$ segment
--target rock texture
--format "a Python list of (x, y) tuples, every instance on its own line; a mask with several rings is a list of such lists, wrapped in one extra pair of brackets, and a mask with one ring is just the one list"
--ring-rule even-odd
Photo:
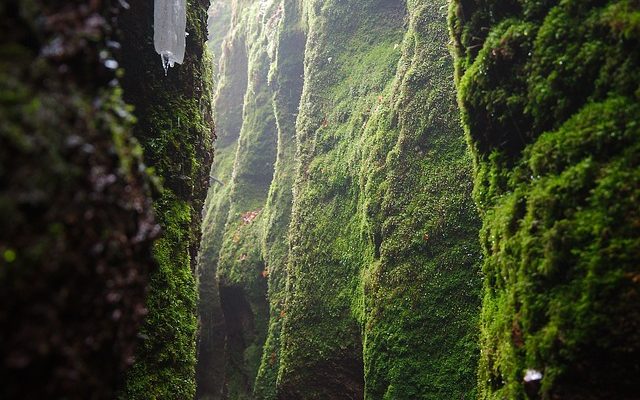
[(142, 150), (132, 136), (133, 117), (131, 108), (124, 103), (116, 69), (119, 56), (115, 18), (125, 10), (116, 2), (21, 1), (4, 1), (0, 7), (0, 132), (0, 323), (2, 327), (0, 334), (0, 399), (113, 399), (133, 358), (138, 330), (146, 313), (145, 303), (146, 287), (156, 264), (152, 256), (152, 245), (159, 232), (152, 212), (149, 180), (142, 159)]
[(163, 232), (162, 237), (154, 244), (154, 255), (160, 267), (152, 276), (147, 306), (150, 311), (141, 333), (142, 341), (122, 395), (126, 400), (155, 398), (164, 399), (191, 399), (195, 394), (196, 337), (197, 329), (197, 292), (195, 268), (200, 237), (201, 213), (209, 181), (208, 174), (212, 158), (211, 82), (212, 78), (210, 58), (205, 51), (207, 11), (205, 2), (188, 1), (186, 13), (187, 23), (186, 53), (183, 63), (169, 70), (167, 76), (153, 45), (153, 2), (131, 2), (130, 9), (121, 18), (123, 65), (125, 72), (123, 83), (125, 99), (133, 105), (138, 121), (133, 132), (143, 145), (145, 158), (162, 182), (162, 189), (154, 199), (154, 207)]
[[(453, 78), (453, 64), (446, 46), (448, 40), (446, 3), (379, 1), (288, 1), (234, 2), (230, 26), (222, 48), (215, 111), (219, 136), (212, 186), (207, 202), (200, 263), (202, 317), (213, 320), (199, 346), (207, 348), (207, 366), (215, 365), (217, 372), (199, 376), (200, 398), (315, 399), (359, 399), (472, 398), (475, 388), (480, 249), (477, 239), (479, 220), (471, 196), (471, 160), (459, 122)], [(224, 337), (218, 333), (226, 325)]]
[[(481, 241), (485, 257), (483, 268), (485, 278), (481, 322), (481, 358), (479, 368), (479, 398), (484, 399), (511, 398), (598, 399), (602, 398), (637, 399), (640, 308), (638, 255), (640, 251), (640, 228), (637, 201), (640, 194), (639, 57), (638, 2), (624, 1), (455, 1), (451, 10), (451, 29), (455, 43), (458, 87), (463, 119), (475, 159), (475, 195), (482, 217)], [(525, 377), (538, 375), (541, 379), (527, 381)]]

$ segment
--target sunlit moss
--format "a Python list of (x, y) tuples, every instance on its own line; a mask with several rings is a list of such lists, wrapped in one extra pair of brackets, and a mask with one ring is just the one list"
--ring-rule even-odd
[[(205, 243), (213, 249), (222, 229), (225, 233), (219, 258), (213, 254), (222, 286), (241, 285), (248, 297), (260, 294), (258, 271), (269, 280), (269, 329), (253, 394), (261, 399), (358, 397), (412, 399), (422, 396), (456, 397), (473, 395), (476, 356), (476, 309), (478, 302), (478, 256), (476, 211), (471, 201), (470, 161), (458, 121), (450, 57), (447, 50), (446, 11), (442, 4), (412, 3), (409, 8), (392, 1), (342, 2), (332, 1), (284, 2), (284, 12), (268, 74), (270, 87), (258, 87), (250, 82), (256, 74), (249, 73), (249, 89), (245, 98), (242, 129), (247, 138), (237, 142), (232, 189), (215, 188), (209, 210), (230, 210), (228, 219), (210, 220), (205, 226)], [(256, 184), (265, 180), (250, 179), (269, 154), (252, 143), (274, 115), (278, 130), (278, 158), (266, 203)], [(223, 126), (239, 119), (237, 109), (224, 103)], [(219, 87), (230, 93), (230, 74), (223, 63)], [(249, 51), (272, 49), (273, 42), (249, 41)], [(251, 7), (237, 10), (238, 21), (255, 19), (255, 13)], [(239, 23), (229, 38), (239, 38), (252, 31)], [(246, 348), (244, 369), (250, 372), (254, 348)], [(254, 106), (263, 100), (263, 93), (273, 96), (270, 109)], [(270, 9), (263, 20), (265, 31), (278, 9)], [(249, 71), (257, 66), (249, 53)], [(233, 49), (248, 48), (235, 41)]]

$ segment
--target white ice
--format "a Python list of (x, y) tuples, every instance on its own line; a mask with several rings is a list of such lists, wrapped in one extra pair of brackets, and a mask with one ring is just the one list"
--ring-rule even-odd
[(176, 63), (181, 65), (184, 59), (186, 40), (186, 0), (154, 0), (154, 46), (157, 53), (161, 56), (162, 62), (166, 75), (169, 67), (173, 67)]

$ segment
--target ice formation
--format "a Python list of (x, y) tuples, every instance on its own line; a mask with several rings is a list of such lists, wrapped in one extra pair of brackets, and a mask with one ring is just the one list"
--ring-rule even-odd
[(182, 64), (184, 58), (186, 42), (186, 0), (155, 0), (154, 5), (154, 46), (157, 53), (161, 56), (162, 62), (166, 75), (169, 67), (173, 67), (175, 63)]

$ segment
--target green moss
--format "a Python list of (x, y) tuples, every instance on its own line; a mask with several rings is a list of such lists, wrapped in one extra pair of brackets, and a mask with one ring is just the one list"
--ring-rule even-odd
[(198, 260), (198, 270), (200, 293), (199, 317), (201, 323), (198, 348), (197, 385), (197, 399), (219, 399), (226, 384), (226, 327), (221, 302), (217, 273), (218, 261), (230, 205), (229, 198), (238, 140), (242, 123), (243, 106), (248, 77), (246, 49), (242, 30), (238, 30), (235, 35), (227, 36), (227, 32), (214, 30), (213, 33), (225, 38), (222, 45), (219, 74), (213, 105), (216, 122), (216, 156), (210, 172), (210, 186), (203, 213), (202, 240)]
[[(591, 398), (632, 398), (637, 365), (638, 337), (637, 267), (632, 255), (639, 252), (637, 214), (632, 203), (638, 195), (638, 127), (637, 89), (640, 82), (638, 67), (636, 17), (628, 1), (585, 2), (581, 1), (549, 2), (527, 1), (488, 22), (486, 15), (492, 13), (492, 3), (477, 5), (462, 1), (453, 6), (450, 27), (456, 43), (460, 103), (476, 160), (475, 196), (483, 215), (481, 239), (485, 254), (485, 283), (481, 322), (480, 398)], [(527, 369), (536, 369), (544, 374), (540, 387), (522, 382)]]
[(214, 68), (214, 86), (217, 82), (220, 60), (222, 56), (223, 42), (231, 26), (232, 8), (230, 3), (222, 0), (213, 0), (209, 6), (207, 23), (208, 37), (207, 46), (212, 54), (212, 65)]
[(356, 310), (361, 302), (359, 297), (360, 271), (366, 264), (367, 244), (361, 232), (363, 221), (358, 199), (361, 152), (359, 146), (363, 125), (379, 102), (378, 97), (392, 79), (400, 52), (396, 47), (402, 36), (403, 7), (398, 4), (371, 1), (359, 4), (331, 2), (309, 2), (308, 33), (305, 62), (305, 82), (298, 120), (298, 168), (294, 191), (292, 219), (289, 235), (291, 243), (288, 273), (288, 294), (285, 307), (278, 388), (280, 398), (340, 398), (346, 396), (362, 396), (363, 389), (361, 319)]
[[(233, 167), (233, 185), (227, 192), (217, 188), (209, 205), (228, 203), (229, 219), (211, 219), (205, 227), (205, 241), (213, 244), (225, 230), (222, 250), (216, 259), (222, 302), (242, 311), (241, 303), (259, 293), (261, 268), (268, 277), (269, 324), (260, 367), (253, 390), (256, 399), (321, 398), (403, 398), (472, 396), (474, 382), (473, 373), (477, 355), (474, 311), (478, 303), (476, 218), (470, 197), (470, 162), (457, 117), (450, 59), (446, 51), (447, 32), (442, 5), (412, 4), (408, 11), (397, 2), (278, 1), (268, 3), (262, 16), (247, 4), (236, 9), (237, 22), (228, 39), (234, 49), (243, 48), (238, 38), (249, 38), (249, 69), (269, 70), (269, 87), (255, 86), (251, 71), (244, 105), (242, 130)], [(253, 376), (252, 357), (259, 352), (247, 330), (236, 332), (234, 312), (225, 314), (229, 342), (239, 335), (248, 343), (242, 360), (230, 350), (231, 363), (241, 365), (250, 381)], [(255, 143), (274, 116), (278, 131), (278, 153), (273, 179), (255, 174), (270, 154), (264, 141)], [(220, 103), (223, 126), (230, 127), (239, 120), (232, 102)], [(221, 70), (220, 93), (232, 93), (234, 79), (224, 63)], [(247, 397), (235, 365), (226, 376), (233, 380), (234, 396)], [(242, 25), (245, 18), (262, 24)]]
[[(245, 340), (236, 346), (233, 339), (227, 349), (229, 359), (240, 361), (229, 363), (227, 378), (238, 383), (229, 385), (229, 397), (250, 398), (259, 364), (267, 329), (268, 311), (266, 299), (268, 268), (263, 261), (260, 245), (263, 228), (263, 211), (273, 174), (276, 151), (276, 127), (273, 112), (271, 92), (267, 82), (270, 65), (270, 59), (266, 49), (267, 43), (255, 19), (260, 5), (254, 3), (249, 11), (245, 10), (245, 24), (248, 52), (248, 83), (244, 101), (243, 121), (238, 140), (238, 149), (235, 158), (229, 192), (230, 205), (218, 260), (218, 279), (222, 287), (238, 287), (240, 291), (230, 291), (230, 296), (223, 299), (223, 308), (238, 301), (246, 301), (249, 307), (244, 310), (251, 322), (239, 332)], [(238, 310), (236, 315), (225, 314), (230, 325), (229, 318), (242, 317), (243, 310)], [(235, 298), (240, 295), (243, 299)]]
[[(290, 234), (292, 242), (291, 262), (279, 384), (285, 398), (340, 398), (345, 390), (372, 398), (414, 398), (422, 396), (455, 397), (473, 392), (476, 290), (475, 284), (478, 253), (474, 237), (475, 211), (470, 202), (469, 163), (461, 131), (456, 127), (456, 111), (446, 51), (434, 43), (446, 43), (446, 24), (436, 5), (413, 4), (410, 9), (410, 26), (403, 43), (403, 8), (379, 1), (360, 5), (363, 11), (354, 11), (349, 4), (339, 5), (324, 2), (320, 14), (310, 16), (310, 44), (307, 48), (306, 83), (298, 126), (301, 165), (295, 188), (294, 211)], [(336, 17), (349, 10), (349, 22)], [(432, 333), (431, 342), (418, 327)], [(366, 388), (362, 386), (362, 361)]]
[(154, 204), (162, 230), (162, 237), (156, 244), (154, 254), (160, 266), (158, 271), (152, 278), (147, 305), (148, 313), (142, 341), (122, 397), (128, 399), (177, 399), (194, 398), (195, 392), (197, 287), (195, 276), (196, 253), (200, 240), (201, 213), (208, 185), (212, 148), (211, 84), (212, 76), (210, 56), (205, 53), (206, 29), (206, 14), (199, 3), (190, 0), (187, 11), (187, 45), (185, 62), (165, 74), (158, 56), (146, 46), (152, 33), (152, 3), (132, 3), (130, 12), (122, 19), (124, 66), (126, 73), (123, 80), (125, 96), (135, 107), (138, 123), (135, 132), (143, 147), (146, 160), (160, 178), (162, 185)]
[[(207, 250), (207, 258), (201, 258), (201, 277), (207, 280), (206, 285), (219, 287), (220, 303), (224, 318), (219, 312), (217, 321), (226, 325), (227, 345), (220, 341), (210, 347), (209, 362), (214, 363), (221, 353), (225, 354), (227, 368), (216, 376), (209, 374), (202, 382), (203, 389), (202, 396), (217, 396), (214, 381), (224, 375), (225, 390), (231, 398), (250, 398), (262, 354), (262, 348), (267, 333), (268, 307), (266, 300), (268, 269), (261, 252), (264, 224), (264, 209), (273, 175), (276, 152), (277, 129), (272, 104), (272, 95), (268, 80), (272, 57), (269, 53), (269, 32), (263, 30), (263, 16), (260, 3), (238, 5), (230, 32), (223, 45), (218, 91), (215, 102), (219, 133), (218, 150), (220, 160), (212, 170), (212, 176), (219, 181), (210, 192), (202, 248)], [(270, 16), (275, 10), (263, 10)], [(205, 333), (213, 327), (203, 327)]]
[(120, 83), (121, 71), (110, 70), (103, 64), (106, 59), (118, 59), (110, 43), (118, 39), (114, 23), (123, 5), (94, 3), (90, 13), (84, 3), (29, 1), (5, 1), (0, 7), (0, 24), (4, 32), (0, 40), (0, 224), (0, 323), (7, 328), (0, 335), (0, 378), (5, 383), (0, 389), (0, 398), (113, 399), (122, 381), (135, 349), (137, 333), (144, 318), (146, 287), (155, 264), (151, 252), (157, 229), (151, 205), (150, 184), (141, 156), (141, 148), (133, 137), (134, 116), (124, 100)]
[(254, 387), (254, 395), (255, 399), (275, 400), (277, 395), (277, 376), (280, 365), (281, 334), (286, 296), (287, 269), (289, 250), (289, 227), (293, 197), (292, 187), (296, 169), (295, 157), (297, 145), (295, 140), (296, 132), (295, 124), (303, 83), (303, 68), (304, 50), (306, 38), (299, 24), (301, 10), (296, 0), (283, 2), (284, 15), (280, 23), (277, 40), (277, 54), (271, 68), (271, 78), (273, 90), (273, 105), (278, 131), (278, 140), (277, 157), (273, 180), (271, 184), (268, 198), (263, 212), (264, 230), (262, 241), (262, 255), (267, 266), (268, 276), (269, 322), (267, 338), (262, 350), (260, 366)]
[[(154, 254), (160, 268), (152, 275), (151, 288), (147, 301), (147, 306), (150, 311), (141, 334), (143, 338), (138, 354), (152, 354), (154, 359), (147, 361), (157, 365), (167, 366), (158, 370), (150, 370), (147, 363), (135, 363), (129, 374), (129, 384), (126, 389), (125, 398), (130, 399), (140, 398), (161, 399), (169, 398), (176, 399), (190, 398), (194, 396), (193, 373), (195, 366), (196, 294), (194, 277), (189, 267), (189, 230), (191, 223), (191, 208), (188, 203), (178, 200), (167, 191), (156, 201), (156, 212), (160, 217), (160, 223), (163, 228), (162, 238), (155, 243)], [(175, 266), (187, 266), (179, 269)]]
[(365, 210), (369, 227), (369, 239), (374, 251), (373, 260), (364, 273), (365, 335), (365, 396), (372, 399), (473, 398), (475, 365), (477, 359), (476, 332), (479, 278), (478, 273), (479, 250), (476, 237), (478, 223), (471, 197), (471, 163), (457, 117), (450, 59), (443, 44), (447, 36), (445, 16), (440, 12), (444, 4), (413, 3), (409, 8), (409, 27), (404, 39), (401, 58), (393, 87), (369, 123), (366, 133), (371, 144), (364, 170)]

